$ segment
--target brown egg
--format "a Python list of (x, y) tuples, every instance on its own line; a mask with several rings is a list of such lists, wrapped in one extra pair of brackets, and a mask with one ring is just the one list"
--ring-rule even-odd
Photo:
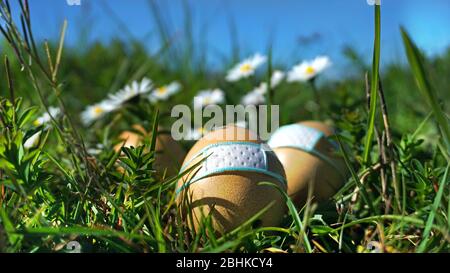
[[(285, 174), (282, 165), (268, 146), (260, 141), (255, 134), (244, 128), (231, 125), (211, 132), (206, 135), (195, 144), (186, 157), (183, 170), (192, 170), (178, 181), (177, 190), (177, 201), (183, 218), (187, 220), (189, 227), (198, 230), (203, 218), (211, 215), (214, 230), (220, 233), (230, 231), (243, 223), (272, 203), (271, 207), (259, 218), (261, 226), (275, 226), (279, 224), (285, 212), (285, 203), (282, 195), (276, 188), (266, 185), (258, 185), (259, 182), (270, 182), (276, 184), (284, 191), (286, 190)], [(264, 153), (267, 157), (265, 167), (270, 173), (259, 172), (264, 168), (258, 165), (258, 170), (249, 170), (235, 169), (241, 166), (255, 166)], [(226, 166), (235, 165), (231, 170)], [(208, 155), (206, 160), (201, 154)], [(201, 171), (207, 172), (202, 176)]]
[[(297, 124), (313, 129), (312, 134), (307, 133), (311, 129), (304, 131), (282, 131), (289, 127), (296, 127), (291, 125), (281, 127), (270, 139), (269, 144), (276, 154), (284, 167), (286, 174), (288, 185), (288, 194), (297, 206), (301, 207), (305, 204), (308, 196), (309, 185), (313, 185), (313, 196), (314, 200), (319, 202), (327, 200), (331, 197), (340, 189), (347, 179), (348, 173), (344, 159), (337, 155), (337, 147), (327, 137), (334, 135), (334, 130), (330, 127), (323, 123), (314, 121), (305, 121)], [(313, 151), (308, 151), (298, 148), (299, 143), (304, 143), (301, 145), (311, 145)], [(313, 140), (317, 135), (317, 142)], [(316, 135), (315, 132), (320, 132)]]
[[(158, 128), (158, 135), (156, 139), (155, 149), (156, 153), (155, 155), (154, 168), (162, 175), (165, 171), (167, 176), (172, 176), (177, 174), (180, 168), (186, 153), (179, 143), (172, 138), (169, 132), (165, 132), (160, 128)], [(126, 147), (130, 147), (132, 146), (137, 147), (143, 143), (143, 137), (151, 138), (151, 133), (148, 133), (141, 125), (133, 125), (133, 129), (141, 133), (141, 134), (130, 131), (126, 131), (122, 132), (119, 138), (122, 141), (114, 147), (115, 151), (119, 151), (122, 146)]]

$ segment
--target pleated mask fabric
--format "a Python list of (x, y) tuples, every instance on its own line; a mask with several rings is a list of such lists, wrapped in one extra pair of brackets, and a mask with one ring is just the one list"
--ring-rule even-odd
[(221, 142), (216, 144), (208, 145), (199, 152), (188, 162), (182, 167), (181, 172), (184, 172), (195, 161), (204, 160), (200, 163), (200, 168), (196, 167), (191, 171), (195, 174), (184, 185), (177, 190), (178, 193), (189, 185), (193, 184), (201, 179), (211, 175), (220, 173), (242, 171), (249, 172), (253, 172), (265, 174), (275, 178), (281, 183), (286, 184), (285, 178), (281, 175), (270, 170), (269, 167), (269, 162), (270, 155), (275, 157), (274, 153), (267, 144), (263, 144), (248, 142)]

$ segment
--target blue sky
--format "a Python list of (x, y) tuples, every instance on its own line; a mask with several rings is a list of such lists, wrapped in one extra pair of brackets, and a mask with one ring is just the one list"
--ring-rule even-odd
[[(230, 21), (235, 23), (242, 57), (257, 52), (266, 52), (269, 39), (273, 41), (274, 56), (275, 62), (290, 65), (305, 58), (311, 58), (319, 54), (329, 54), (335, 63), (343, 63), (342, 51), (343, 45), (352, 45), (370, 62), (373, 40), (373, 7), (369, 6), (365, 0), (186, 0), (192, 11), (195, 37), (208, 43), (208, 55), (214, 65), (220, 55), (230, 55), (231, 48)], [(98, 40), (106, 43), (115, 37), (126, 39), (130, 36), (142, 40), (152, 52), (159, 47), (156, 25), (148, 4), (148, 0), (81, 0), (81, 6), (69, 6), (65, 0), (40, 0), (30, 2), (35, 30), (38, 38), (57, 39), (62, 20), (67, 19), (69, 24), (67, 40), (69, 45), (75, 47), (84, 47), (87, 43)], [(399, 25), (404, 25), (421, 48), (431, 55), (438, 54), (450, 45), (450, 0), (382, 0), (382, 52), (384, 62), (404, 60), (399, 30)], [(182, 0), (156, 0), (164, 21), (168, 22), (172, 35), (177, 38), (174, 42), (181, 42), (184, 25), (184, 21)]]

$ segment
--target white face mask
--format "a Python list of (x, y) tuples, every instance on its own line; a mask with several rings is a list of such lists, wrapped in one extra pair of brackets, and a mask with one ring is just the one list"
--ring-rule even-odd
[(196, 182), (201, 179), (213, 174), (236, 171), (253, 172), (265, 174), (276, 179), (281, 183), (286, 184), (285, 178), (280, 174), (274, 172), (269, 169), (269, 161), (271, 156), (275, 161), (275, 155), (268, 145), (248, 142), (220, 142), (220, 143), (209, 145), (204, 148), (182, 167), (181, 172), (185, 171), (185, 169), (194, 162), (203, 160), (198, 167), (193, 168), (192, 173), (194, 174), (188, 182), (184, 184), (181, 188), (177, 189), (177, 194), (179, 192), (191, 184)]
[(338, 145), (333, 141), (327, 138), (324, 133), (319, 130), (299, 124), (293, 124), (280, 127), (271, 137), (268, 144), (272, 149), (281, 148), (291, 148), (300, 150), (308, 153), (321, 159), (326, 162), (338, 171), (341, 175), (341, 176), (345, 177), (340, 168), (336, 166), (335, 162), (315, 148), (317, 144), (321, 139), (325, 139), (327, 141), (333, 146), (335, 150), (339, 149)]
[(323, 132), (309, 127), (298, 124), (293, 124), (291, 125), (283, 126), (278, 129), (271, 137), (268, 144), (272, 149), (277, 148), (290, 147), (299, 149), (308, 152), (314, 151), (317, 144), (324, 136)]

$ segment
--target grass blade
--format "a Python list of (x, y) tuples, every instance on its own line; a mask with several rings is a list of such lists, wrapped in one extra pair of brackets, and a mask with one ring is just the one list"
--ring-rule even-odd
[(436, 93), (425, 73), (424, 60), (419, 50), (406, 31), (402, 26), (401, 33), (405, 49), (409, 63), (419, 89), (428, 102), (432, 109), (434, 115), (440, 127), (443, 136), (447, 145), (448, 152), (450, 153), (450, 127), (449, 122), (444, 112), (439, 103), (437, 94)]
[(365, 163), (367, 163), (369, 159), (370, 153), (374, 132), (377, 101), (377, 94), (379, 78), (379, 70), (381, 50), (380, 51), (381, 43), (381, 10), (380, 5), (375, 5), (375, 32), (374, 47), (372, 67), (371, 86), (370, 91), (371, 95), (370, 104), (369, 114), (368, 127), (365, 143), (363, 158)]
[(13, 224), (9, 218), (6, 211), (1, 207), (0, 208), (0, 223), (3, 223), (3, 226), (8, 237), (9, 242), (11, 245), (15, 245), (20, 238), (19, 239), (19, 235), (15, 234), (15, 228)]
[(352, 177), (360, 191), (364, 202), (368, 205), (371, 211), (375, 214), (377, 213), (373, 205), (373, 202), (366, 190), (364, 185), (361, 182), (356, 172), (353, 168), (350, 162), (350, 160), (346, 151), (343, 145), (339, 136), (340, 135), (336, 135), (336, 137), (346, 165), (350, 172), (352, 176)]
[(448, 179), (448, 173), (450, 168), (450, 164), (449, 164), (446, 169), (445, 173), (440, 183), (439, 189), (434, 200), (431, 211), (428, 217), (423, 235), (422, 236), (423, 238), (417, 250), (418, 253), (422, 253), (426, 250), (427, 244), (429, 240), (430, 233), (433, 226), (433, 222), (437, 211), (441, 202), (441, 200), (443, 195), (444, 189), (448, 182), (447, 177)]
[(68, 23), (67, 20), (65, 20), (62, 27), (58, 49), (55, 63), (52, 76), (53, 81), (56, 81), (56, 79), (61, 62), (62, 54), (64, 46), (65, 37)]
[(289, 211), (291, 214), (293, 218), (297, 231), (302, 237), (303, 242), (307, 253), (311, 253), (312, 251), (311, 245), (306, 234), (301, 220), (298, 212), (290, 197), (288, 196), (286, 192), (281, 189), (281, 188), (274, 184), (269, 182), (262, 182), (258, 184), (261, 185), (266, 185), (274, 187), (281, 193), (286, 201)]

